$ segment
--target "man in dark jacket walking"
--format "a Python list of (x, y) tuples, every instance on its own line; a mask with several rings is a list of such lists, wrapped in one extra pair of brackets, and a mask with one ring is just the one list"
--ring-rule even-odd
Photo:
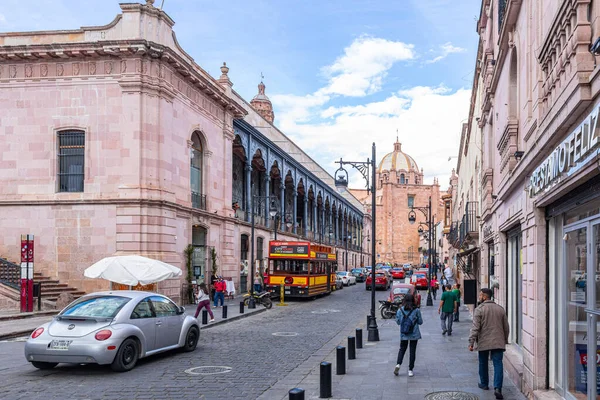
[(489, 390), (488, 361), (491, 356), (494, 367), (494, 392), (496, 399), (503, 399), (502, 391), (503, 377), (503, 355), (505, 347), (508, 342), (509, 330), (508, 320), (504, 309), (492, 300), (493, 292), (491, 289), (485, 288), (480, 291), (479, 299), (481, 303), (474, 311), (473, 322), (469, 338), (469, 350), (473, 351), (476, 343), (479, 356), (479, 373), (480, 379), (479, 388)]

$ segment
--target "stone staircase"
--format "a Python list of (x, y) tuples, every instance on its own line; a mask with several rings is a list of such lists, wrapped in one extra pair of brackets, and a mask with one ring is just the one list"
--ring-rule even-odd
[(64, 283), (62, 283), (58, 280), (45, 276), (38, 272), (34, 272), (34, 283), (42, 283), (41, 292), (42, 296), (42, 300), (51, 302), (55, 303), (61, 293), (70, 293), (76, 299), (84, 295), (86, 293), (83, 291), (79, 291), (79, 290)]
[[(16, 304), (18, 306), (20, 299), (20, 266), (16, 264), (0, 258), (0, 297), (4, 306), (0, 308), (12, 308)], [(45, 276), (38, 272), (34, 272), (34, 283), (41, 283), (42, 309), (50, 309), (54, 308), (58, 297), (63, 293), (70, 293), (75, 300), (86, 293), (55, 279)], [(33, 301), (37, 308), (37, 296)]]

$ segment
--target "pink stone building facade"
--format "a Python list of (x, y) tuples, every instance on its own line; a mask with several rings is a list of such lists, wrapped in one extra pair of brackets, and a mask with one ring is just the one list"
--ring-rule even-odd
[[(265, 113), (263, 101), (260, 114), (234, 91), (224, 64), (219, 80), (210, 76), (178, 45), (170, 16), (149, 4), (121, 4), (122, 13), (106, 26), (51, 32), (0, 33), (0, 227), (0, 257), (19, 262), (20, 234), (35, 234), (36, 270), (87, 292), (110, 287), (107, 281), (84, 279), (83, 270), (103, 257), (125, 254), (139, 254), (167, 262), (186, 270), (185, 247), (193, 244), (192, 265), (197, 267), (197, 280), (209, 279), (212, 253), (216, 254), (217, 273), (233, 280), (238, 290), (245, 290), (250, 238), (249, 189), (261, 172), (264, 182), (277, 179), (272, 167), (276, 165), (283, 177), (294, 176), (289, 182), (294, 199), (299, 189), (312, 209), (304, 213), (293, 213), (285, 191), (270, 190), (281, 203), (281, 215), (297, 217), (292, 221), (278, 219), (279, 239), (324, 241), (345, 249), (337, 234), (342, 228), (355, 233), (348, 251), (354, 261), (369, 255), (362, 226), (370, 226), (369, 217), (355, 198), (336, 195), (333, 178), (273, 125), (273, 113)], [(255, 239), (257, 266), (264, 266), (268, 242), (273, 236), (273, 221), (265, 218), (257, 222)], [(236, 204), (236, 179), (246, 175), (235, 170), (241, 151), (250, 157), (248, 174), (253, 176), (241, 189), (244, 194), (243, 204)], [(186, 272), (182, 278), (160, 282), (159, 291), (182, 303)], [(332, 214), (337, 217), (335, 234), (322, 236), (333, 223)]]
[(600, 375), (596, 374), (600, 309), (600, 202), (599, 198), (600, 174), (598, 153), (600, 134), (598, 119), (600, 100), (600, 67), (598, 63), (600, 36), (600, 3), (592, 1), (559, 1), (483, 0), (477, 28), (480, 37), (469, 119), (463, 137), (468, 138), (461, 146), (459, 180), (467, 182), (474, 178), (476, 191), (456, 190), (452, 202), (460, 202), (461, 193), (477, 204), (477, 227), (467, 229), (467, 235), (456, 240), (456, 228), (467, 211), (456, 206), (448, 232), (457, 254), (471, 248), (478, 256), (479, 270), (475, 272), (479, 287), (494, 286), (496, 301), (506, 308), (511, 328), (510, 344), (505, 355), (505, 370), (529, 398), (591, 399), (599, 396)]

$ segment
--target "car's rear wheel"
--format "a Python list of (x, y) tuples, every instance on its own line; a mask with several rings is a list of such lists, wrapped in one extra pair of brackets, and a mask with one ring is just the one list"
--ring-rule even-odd
[(195, 326), (191, 326), (193, 327), (190, 327), (187, 333), (184, 346), (183, 345), (183, 350), (186, 352), (191, 352), (195, 350), (196, 349), (199, 338), (199, 331), (197, 327)]
[(45, 362), (33, 361), (31, 363), (34, 367), (42, 370), (51, 369), (55, 367), (58, 363), (49, 362)]
[(117, 372), (124, 372), (129, 371), (134, 368), (139, 358), (139, 347), (137, 341), (131, 338), (127, 338), (121, 345), (118, 350), (114, 360), (110, 367)]

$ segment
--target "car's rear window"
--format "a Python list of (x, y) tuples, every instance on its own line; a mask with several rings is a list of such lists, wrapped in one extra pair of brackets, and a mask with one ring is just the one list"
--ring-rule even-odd
[(404, 295), (409, 293), (410, 289), (408, 288), (394, 288), (393, 290), (393, 294), (396, 295), (400, 295), (400, 294)]
[(362, 269), (352, 269), (351, 272), (354, 273), (359, 273), (363, 272)]
[(341, 276), (345, 276), (346, 274), (346, 272), (344, 271), (339, 271), (338, 270), (337, 275)]
[(396, 272), (399, 272), (404, 271), (400, 268), (393, 268), (392, 270)]
[(376, 273), (376, 277), (383, 277), (386, 275), (383, 273)]
[(123, 306), (128, 303), (131, 299), (126, 297), (116, 296), (100, 296), (96, 297), (88, 297), (80, 299), (61, 312), (60, 315), (67, 316), (72, 316), (98, 318), (114, 318)]

